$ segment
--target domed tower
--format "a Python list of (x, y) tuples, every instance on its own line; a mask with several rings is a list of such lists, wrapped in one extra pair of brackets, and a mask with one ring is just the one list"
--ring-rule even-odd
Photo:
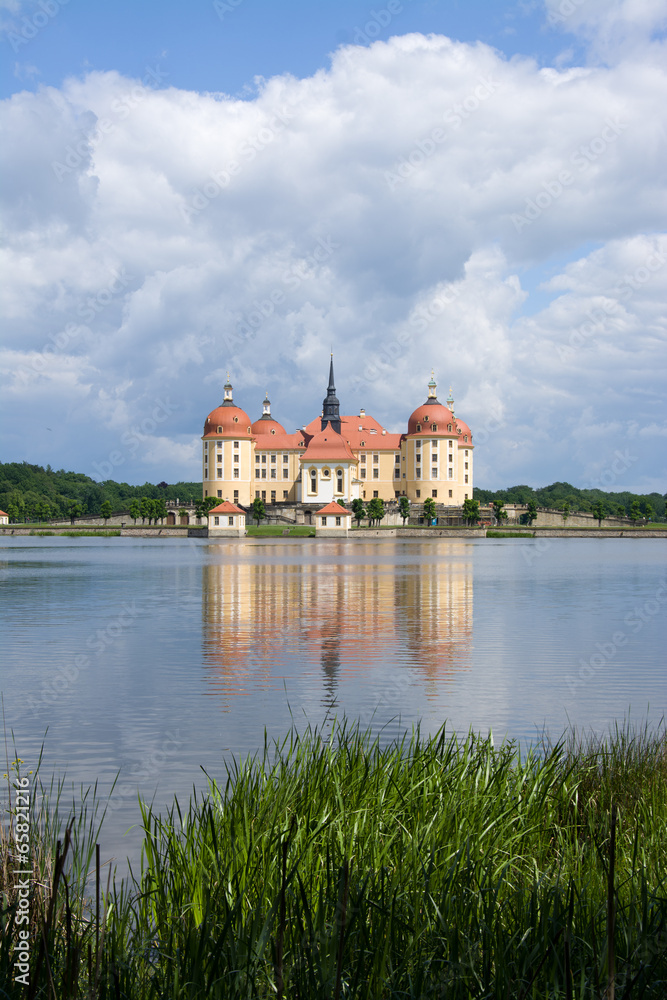
[(233, 402), (233, 390), (228, 373), (222, 403), (207, 415), (202, 438), (203, 483), (203, 496), (248, 505), (251, 501), (251, 479), (253, 444), (251, 420), (247, 413)]
[(454, 415), (453, 408), (454, 402), (451, 390), (445, 407), (437, 398), (437, 384), (432, 371), (428, 387), (428, 399), (410, 415), (404, 443), (406, 464), (407, 496), (419, 503), (430, 497), (439, 504), (458, 507), (473, 495), (472, 457), (473, 453), (472, 435), (468, 425)]

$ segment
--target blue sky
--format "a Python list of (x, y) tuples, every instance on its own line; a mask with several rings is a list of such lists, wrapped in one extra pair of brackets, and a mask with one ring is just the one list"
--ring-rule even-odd
[(236, 399), (255, 420), (268, 390), (276, 417), (289, 431), (312, 420), (322, 405), (330, 345), (335, 351), (338, 394), (346, 413), (363, 406), (391, 430), (403, 430), (435, 367), (443, 399), (453, 386), (457, 411), (477, 436), (475, 484), (489, 488), (567, 480), (577, 485), (665, 492), (665, 299), (667, 291), (665, 7), (661, 0), (528, 0), (521, 2), (268, 3), (257, 0), (155, 4), (85, 0), (0, 1), (2, 63), (4, 287), (0, 376), (3, 386), (2, 460), (36, 462), (130, 482), (198, 479), (200, 430), (230, 370)]

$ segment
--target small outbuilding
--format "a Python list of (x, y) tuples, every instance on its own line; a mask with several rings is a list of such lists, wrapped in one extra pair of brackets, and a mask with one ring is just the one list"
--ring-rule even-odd
[(0, 524), (8, 524), (9, 522), (9, 518), (8, 514), (1, 510), (0, 511)]
[(246, 519), (245, 510), (226, 500), (209, 511), (208, 521), (208, 537), (240, 537), (246, 535)]
[(336, 501), (332, 501), (316, 513), (316, 537), (347, 537), (351, 527), (352, 513)]

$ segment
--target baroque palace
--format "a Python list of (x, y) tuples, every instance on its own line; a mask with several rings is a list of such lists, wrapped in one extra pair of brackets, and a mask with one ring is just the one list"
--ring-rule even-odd
[(323, 505), (335, 500), (345, 503), (357, 498), (367, 501), (377, 497), (387, 501), (407, 496), (410, 501), (422, 502), (429, 497), (442, 505), (460, 507), (473, 493), (473, 445), (470, 427), (455, 415), (451, 390), (445, 406), (438, 401), (433, 373), (428, 386), (428, 398), (410, 414), (406, 433), (389, 433), (362, 408), (358, 415), (342, 416), (336, 394), (332, 356), (330, 366), (329, 383), (321, 415), (291, 435), (272, 416), (267, 393), (261, 417), (253, 422), (244, 410), (234, 403), (229, 376), (225, 385), (223, 402), (206, 417), (203, 438), (203, 495), (247, 506), (257, 497), (268, 503)]

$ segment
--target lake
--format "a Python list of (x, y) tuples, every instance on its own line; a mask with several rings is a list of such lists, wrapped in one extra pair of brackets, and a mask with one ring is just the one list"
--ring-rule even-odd
[[(137, 793), (161, 806), (206, 785), (206, 774), (222, 778), (224, 758), (253, 753), (268, 739), (281, 739), (291, 727), (318, 726), (327, 736), (336, 718), (360, 719), (386, 742), (419, 724), (424, 732), (476, 730), (533, 744), (544, 730), (556, 738), (570, 725), (603, 734), (617, 719), (658, 725), (667, 704), (665, 609), (667, 605), (666, 542), (660, 539), (514, 539), (353, 541), (270, 539), (237, 540), (13, 537), (1, 539), (1, 686), (10, 748), (12, 730), (18, 755), (32, 768), (44, 742), (43, 776), (55, 772), (77, 786), (98, 783), (100, 798), (108, 804), (102, 850), (118, 857), (137, 856), (138, 830), (122, 835), (138, 820)], [(111, 798), (108, 792), (119, 770), (121, 774)]]

